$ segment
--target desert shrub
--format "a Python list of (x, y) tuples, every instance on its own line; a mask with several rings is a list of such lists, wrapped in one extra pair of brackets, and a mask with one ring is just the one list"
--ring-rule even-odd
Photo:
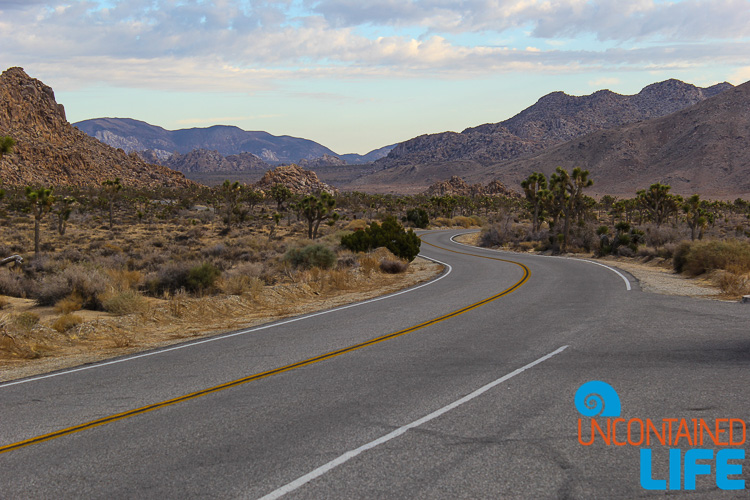
[(729, 271), (719, 271), (714, 279), (715, 282), (722, 291), (730, 295), (737, 296), (750, 294), (750, 274), (740, 274)]
[(0, 294), (15, 297), (26, 297), (32, 285), (31, 281), (26, 278), (23, 274), (6, 269), (0, 268)]
[(407, 232), (394, 217), (387, 217), (381, 225), (375, 222), (364, 230), (342, 236), (341, 241), (342, 246), (354, 252), (366, 252), (380, 247), (384, 247), (391, 251), (395, 256), (405, 259), (410, 262), (418, 255), (422, 241), (411, 229)]
[(213, 288), (217, 279), (221, 276), (221, 271), (211, 263), (205, 263), (197, 265), (189, 262), (173, 262), (167, 264), (161, 268), (155, 274), (146, 279), (148, 291), (154, 295), (160, 295), (166, 292), (174, 293), (180, 290), (184, 290), (188, 292), (205, 292)]
[(83, 298), (76, 292), (74, 292), (69, 295), (59, 300), (55, 305), (55, 310), (59, 313), (66, 314), (83, 309)]
[(186, 290), (193, 292), (203, 292), (212, 289), (217, 279), (221, 275), (221, 271), (211, 263), (204, 263), (200, 265), (192, 267), (188, 270), (186, 285)]
[(681, 262), (681, 270), (692, 275), (699, 275), (711, 270), (729, 270), (737, 274), (742, 274), (750, 272), (750, 242), (732, 239), (728, 240), (692, 241), (684, 256), (684, 262)]
[(404, 220), (411, 223), (413, 225), (418, 228), (424, 229), (428, 227), (429, 221), (429, 217), (426, 211), (422, 208), (412, 208), (407, 211)]
[(504, 239), (499, 227), (495, 225), (491, 225), (483, 230), (480, 235), (478, 243), (480, 247), (491, 248), (500, 246), (504, 243)]
[(60, 273), (46, 276), (39, 281), (34, 292), (38, 305), (47, 306), (53, 305), (62, 299), (74, 293), (78, 294), (82, 298), (84, 308), (96, 310), (102, 308), (98, 296), (105, 292), (110, 284), (109, 276), (97, 268), (76, 264), (68, 267)]
[(390, 274), (397, 274), (405, 272), (408, 268), (409, 263), (399, 260), (383, 259), (380, 263), (379, 267), (381, 271)]
[(147, 301), (141, 294), (134, 290), (128, 289), (120, 291), (112, 289), (100, 297), (103, 310), (116, 315), (125, 315), (144, 311), (148, 305)]
[(361, 254), (358, 259), (360, 267), (365, 276), (369, 276), (372, 272), (379, 269), (380, 262), (378, 258), (373, 255), (369, 254)]
[(32, 329), (39, 322), (40, 318), (38, 314), (28, 311), (26, 311), (17, 315), (13, 317), (13, 323), (17, 326), (23, 329), (28, 330)]
[(311, 269), (315, 267), (322, 269), (330, 269), (336, 262), (337, 256), (331, 249), (324, 245), (320, 244), (313, 244), (298, 248), (293, 248), (287, 251), (284, 257), (284, 261), (288, 262), (295, 268)]
[(687, 255), (692, 245), (690, 241), (683, 241), (678, 244), (674, 250), (672, 258), (673, 262), (673, 267), (676, 272), (680, 273), (683, 271), (685, 264), (687, 260)]
[(83, 319), (78, 316), (69, 313), (61, 316), (52, 324), (52, 328), (56, 330), (61, 333), (63, 333), (77, 326), (83, 322)]
[(362, 230), (366, 228), (368, 224), (366, 220), (364, 219), (355, 219), (351, 221), (346, 225), (345, 229), (351, 231)]
[(339, 254), (336, 266), (337, 269), (341, 270), (358, 267), (359, 266), (359, 262), (356, 255), (349, 251), (344, 251)]
[(229, 295), (238, 295), (236, 296), (247, 295), (257, 296), (262, 293), (263, 281), (256, 277), (238, 274), (235, 274), (230, 276), (223, 276), (218, 285), (222, 292)]

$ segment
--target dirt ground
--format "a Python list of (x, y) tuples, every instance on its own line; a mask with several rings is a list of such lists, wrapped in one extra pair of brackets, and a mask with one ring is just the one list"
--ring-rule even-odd
[(406, 272), (401, 274), (389, 274), (363, 271), (344, 282), (328, 283), (326, 275), (317, 276), (314, 271), (301, 275), (297, 282), (265, 287), (249, 294), (193, 298), (179, 294), (163, 299), (149, 298), (148, 307), (143, 312), (124, 316), (115, 316), (106, 312), (78, 311), (73, 313), (83, 321), (63, 334), (51, 328), (52, 321), (60, 315), (51, 307), (36, 307), (33, 300), (8, 297), (0, 297), (6, 305), (0, 310), (0, 324), (25, 312), (31, 312), (39, 317), (39, 321), (22, 336), (10, 336), (0, 333), (0, 349), (6, 356), (0, 358), (0, 381), (6, 381), (72, 367), (182, 342), (188, 339), (200, 338), (270, 322), (284, 318), (328, 309), (390, 293), (430, 280), (442, 272), (443, 266), (418, 257), (411, 264)]

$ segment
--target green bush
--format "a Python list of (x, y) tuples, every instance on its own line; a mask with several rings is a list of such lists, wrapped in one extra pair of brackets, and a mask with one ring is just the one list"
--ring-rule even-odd
[(329, 269), (334, 266), (337, 260), (336, 254), (329, 248), (322, 244), (313, 244), (300, 248), (293, 248), (287, 251), (283, 259), (297, 268), (309, 269), (316, 267), (323, 269)]
[(176, 262), (167, 264), (161, 268), (153, 279), (149, 280), (147, 286), (151, 294), (158, 295), (167, 292), (173, 293), (183, 289), (189, 292), (203, 292), (214, 287), (215, 282), (221, 274), (221, 271), (211, 263), (205, 263), (198, 265), (187, 263)]
[(185, 288), (189, 291), (194, 292), (202, 292), (213, 288), (217, 278), (221, 275), (221, 271), (211, 263), (204, 263), (200, 265), (190, 268), (188, 272)]
[(354, 252), (366, 252), (381, 247), (385, 247), (398, 257), (405, 259), (411, 263), (418, 254), (420, 249), (421, 241), (417, 235), (411, 229), (407, 232), (395, 218), (391, 216), (385, 219), (381, 225), (375, 222), (363, 230), (342, 236), (341, 241), (342, 246)]
[(404, 220), (411, 223), (418, 228), (423, 229), (427, 228), (429, 222), (429, 218), (427, 213), (424, 209), (420, 208), (412, 208), (406, 212), (406, 216)]

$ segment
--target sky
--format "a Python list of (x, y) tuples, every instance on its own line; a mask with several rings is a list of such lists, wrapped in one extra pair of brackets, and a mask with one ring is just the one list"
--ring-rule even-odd
[(750, 0), (264, 0), (0, 0), (0, 71), (16, 65), (52, 87), (70, 122), (99, 117), (129, 117), (171, 130), (220, 124), (315, 140), (338, 153), (363, 153), (424, 134), (449, 131), (506, 120), (554, 90), (582, 96), (604, 88), (623, 94), (634, 94), (646, 85), (673, 77), (702, 87), (725, 81), (737, 85), (750, 80)]

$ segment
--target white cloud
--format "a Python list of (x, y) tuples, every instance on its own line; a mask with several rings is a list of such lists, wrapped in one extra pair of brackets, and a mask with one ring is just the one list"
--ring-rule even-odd
[[(120, 0), (106, 10), (93, 1), (38, 1), (0, 0), (0, 10), (14, 8), (12, 18), (0, 16), (0, 65), (34, 66), (70, 88), (101, 81), (107, 84), (179, 90), (214, 90), (250, 92), (271, 88), (279, 81), (294, 78), (351, 78), (436, 76), (458, 78), (479, 74), (517, 71), (553, 73), (611, 69), (675, 68), (720, 62), (728, 66), (745, 65), (750, 46), (742, 37), (750, 37), (750, 3), (746, 0), (688, 0), (677, 3), (657, 3), (652, 0), (624, 2), (617, 0), (307, 0), (307, 14), (289, 0), (250, 2), (227, 0), (179, 2), (171, 0)], [(522, 51), (486, 43), (461, 44), (450, 34), (463, 33), (497, 33), (522, 27), (531, 29), (535, 37), (544, 37), (553, 50), (537, 49), (538, 40)], [(556, 37), (575, 37), (582, 33), (620, 42), (615, 49), (567, 50)], [(368, 37), (356, 29), (361, 26), (418, 28), (423, 35)], [(625, 40), (640, 40), (640, 48), (634, 48)]]

